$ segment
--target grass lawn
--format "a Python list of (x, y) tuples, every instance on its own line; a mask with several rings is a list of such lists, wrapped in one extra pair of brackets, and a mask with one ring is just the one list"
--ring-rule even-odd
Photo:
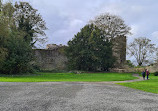
[(151, 74), (149, 77), (151, 79), (147, 80), (138, 82), (126, 83), (117, 83), (117, 84), (132, 88), (142, 90), (148, 92), (157, 93), (158, 95), (158, 76), (155, 76)]
[(56, 81), (71, 82), (80, 81), (80, 82), (84, 81), (91, 82), (108, 81), (120, 81), (136, 79), (138, 78), (132, 76), (132, 74), (128, 73), (85, 73), (81, 74), (65, 73), (39, 73), (35, 75), (19, 76), (21, 75), (17, 76), (6, 76), (0, 75), (0, 82), (47, 82), (51, 81), (58, 82)]

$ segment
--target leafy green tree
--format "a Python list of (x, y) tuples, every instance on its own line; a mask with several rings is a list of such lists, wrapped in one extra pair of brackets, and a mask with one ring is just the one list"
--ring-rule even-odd
[(30, 63), (33, 59), (32, 51), (32, 47), (26, 42), (24, 40), (21, 36), (23, 36), (22, 33), (14, 31), (13, 31), (9, 34), (9, 38), (7, 43), (6, 48), (8, 50), (8, 54), (4, 63), (3, 62), (2, 70), (1, 68), (2, 73), (9, 74), (25, 73), (31, 71), (31, 67)]
[(7, 24), (6, 24), (0, 20), (0, 69), (2, 65), (2, 64), (6, 59), (7, 54), (8, 55), (7, 51), (7, 47), (6, 49), (5, 46), (7, 42), (8, 33)]
[(23, 73), (29, 72), (33, 70), (32, 67), (31, 63), (33, 59), (32, 48), (33, 47), (35, 42), (39, 41), (44, 39), (38, 38), (39, 35), (45, 35), (44, 30), (46, 29), (44, 20), (42, 19), (41, 15), (37, 13), (37, 10), (33, 9), (31, 5), (30, 4), (26, 2), (21, 2), (17, 3), (16, 2), (14, 6), (11, 2), (7, 2), (9, 3), (1, 4), (0, 9), (0, 73), (10, 74)]
[(108, 70), (111, 66), (112, 68), (115, 59), (114, 58), (112, 55), (112, 44), (109, 40), (105, 40), (105, 38), (103, 32), (103, 31), (92, 25), (86, 25), (85, 27), (81, 29), (81, 31), (77, 33), (73, 39), (68, 42), (68, 46), (66, 50), (67, 55), (68, 59), (69, 68), (71, 69), (80, 70), (94, 71), (101, 70)]
[(0, 1), (0, 69), (1, 69), (3, 64), (6, 59), (7, 54), (8, 56), (7, 48), (5, 46), (7, 43), (8, 35), (9, 31), (8, 26), (7, 18), (4, 18), (2, 10), (2, 4), (1, 0)]
[(130, 67), (134, 67), (133, 63), (129, 60), (126, 60), (126, 65), (128, 65)]
[(26, 33), (25, 34), (24, 38), (26, 42), (28, 42), (32, 44), (32, 47), (38, 40), (38, 42), (42, 42), (46, 39), (45, 37), (46, 35), (44, 31), (47, 29), (46, 26), (46, 24), (41, 15), (36, 11), (39, 11), (35, 9), (27, 2), (16, 2), (14, 8), (15, 9), (14, 14), (14, 19), (16, 26), (19, 29), (17, 30), (21, 30)]
[(0, 0), (0, 13), (2, 9), (2, 0)]

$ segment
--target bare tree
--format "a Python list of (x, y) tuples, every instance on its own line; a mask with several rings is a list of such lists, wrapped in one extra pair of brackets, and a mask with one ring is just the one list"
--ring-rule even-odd
[(115, 64), (118, 68), (118, 66), (121, 67), (124, 63), (126, 59), (125, 54), (126, 56), (126, 39), (127, 35), (130, 35), (131, 34), (130, 29), (131, 31), (131, 28), (125, 24), (124, 20), (120, 17), (116, 15), (108, 14), (110, 13), (104, 13), (106, 14), (102, 14), (96, 17), (95, 18), (95, 19), (90, 21), (89, 23), (93, 24), (103, 31), (104, 33), (105, 40), (108, 39), (112, 41), (113, 49), (113, 55), (117, 58), (117, 62)]
[(157, 46), (156, 51), (154, 58), (156, 64), (158, 64), (158, 48)]
[(136, 60), (139, 66), (141, 66), (144, 64), (142, 63), (147, 63), (149, 60), (153, 58), (155, 50), (156, 50), (155, 45), (156, 44), (152, 44), (150, 43), (151, 41), (150, 39), (143, 37), (138, 37), (140, 38), (135, 38), (133, 42), (131, 42), (128, 46), (128, 53), (130, 56), (134, 56), (134, 57)]
[(118, 16), (109, 14), (110, 13), (105, 13), (107, 14), (102, 14), (98, 16), (93, 20), (90, 21), (90, 23), (94, 24), (96, 26), (100, 29), (105, 31), (105, 34), (107, 38), (113, 39), (117, 37), (121, 37), (125, 36), (132, 33), (130, 33), (131, 28), (127, 26), (122, 18)]

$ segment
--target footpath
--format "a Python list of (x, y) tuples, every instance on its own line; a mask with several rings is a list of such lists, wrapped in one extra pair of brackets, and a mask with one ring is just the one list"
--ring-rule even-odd
[(139, 77), (139, 74), (133, 74), (133, 76), (139, 78), (137, 79), (132, 80), (120, 81), (112, 81), (100, 82), (96, 82), (99, 83), (104, 83), (109, 84), (122, 83), (130, 82), (143, 81), (143, 79), (140, 75)]

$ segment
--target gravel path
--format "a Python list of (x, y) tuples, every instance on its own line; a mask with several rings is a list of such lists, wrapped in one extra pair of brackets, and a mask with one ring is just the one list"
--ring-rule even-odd
[(158, 94), (154, 94), (128, 88), (118, 85), (111, 83), (113, 84), (99, 83), (91, 83), (69, 82), (50, 82), (28, 83), (10, 83), (0, 82), (0, 111), (158, 111)]
[[(122, 83), (130, 82), (143, 81), (143, 78), (138, 75), (140, 74), (133, 74), (133, 76), (139, 78), (137, 79), (132, 80), (120, 81), (112, 81), (98, 82), (93, 82), (96, 83), (100, 83), (109, 84)], [(90, 83), (88, 82), (80, 82), (83, 83)]]

